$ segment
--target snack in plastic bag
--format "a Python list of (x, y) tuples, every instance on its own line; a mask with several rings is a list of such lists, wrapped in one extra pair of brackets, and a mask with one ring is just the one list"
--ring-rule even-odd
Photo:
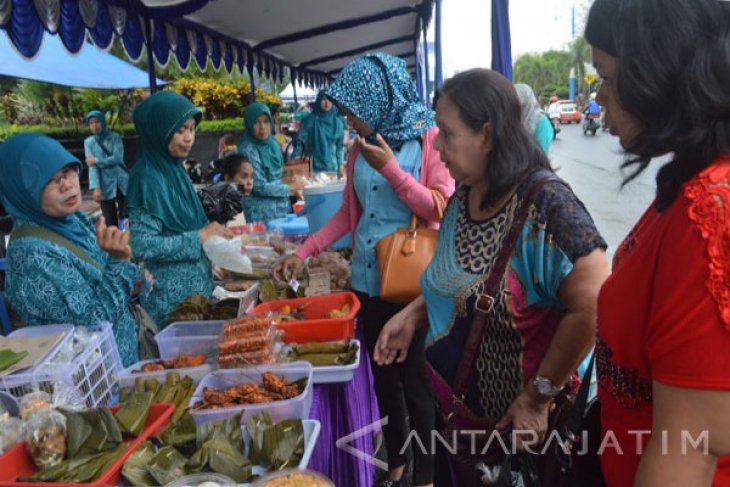
[(24, 420), (28, 420), (30, 415), (40, 410), (51, 408), (53, 403), (51, 394), (44, 391), (35, 391), (22, 397), (20, 401), (20, 418)]
[(54, 409), (47, 408), (34, 411), (25, 423), (25, 435), (26, 447), (37, 467), (41, 469), (56, 466), (64, 460), (66, 453), (66, 419), (64, 415)]
[(214, 236), (208, 239), (203, 245), (203, 249), (210, 260), (215, 266), (231, 271), (243, 274), (249, 274), (253, 272), (252, 264), (250, 258), (241, 252), (241, 242), (240, 238), (226, 239), (222, 237)]

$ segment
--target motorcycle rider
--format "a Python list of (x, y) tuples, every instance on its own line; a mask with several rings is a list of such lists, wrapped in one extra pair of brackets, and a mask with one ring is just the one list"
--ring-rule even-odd
[(601, 114), (601, 109), (600, 105), (596, 102), (596, 94), (594, 91), (590, 96), (590, 100), (587, 106), (583, 112), (586, 117), (584, 125), (584, 130), (587, 125), (587, 130), (592, 130), (592, 126), (595, 125), (597, 130), (598, 126), (598, 120)]
[(558, 101), (558, 97), (554, 95), (550, 97), (550, 104), (547, 111), (548, 112), (548, 116), (553, 126), (554, 131), (553, 138), (554, 140), (560, 131), (560, 107)]

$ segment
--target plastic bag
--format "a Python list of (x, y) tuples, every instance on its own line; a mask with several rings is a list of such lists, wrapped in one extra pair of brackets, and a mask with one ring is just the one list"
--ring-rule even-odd
[(22, 420), (27, 420), (34, 414), (40, 410), (51, 408), (53, 404), (53, 398), (48, 392), (40, 391), (35, 391), (22, 397), (20, 401), (20, 416)]
[(42, 469), (58, 465), (64, 460), (66, 453), (66, 417), (55, 409), (46, 408), (32, 412), (25, 425), (25, 435), (26, 447), (37, 467)]
[(22, 423), (20, 419), (3, 414), (0, 418), (0, 454), (3, 454), (15, 445), (23, 440), (22, 429)]
[(216, 236), (212, 236), (203, 245), (203, 249), (213, 265), (220, 267), (227, 270), (243, 274), (249, 274), (253, 272), (252, 264), (250, 258), (242, 253), (241, 248), (241, 241), (239, 238), (227, 239)]
[(199, 190), (198, 194), (205, 212), (209, 220), (224, 224), (231, 220), (238, 214), (242, 212), (242, 200), (243, 194), (232, 184), (228, 182), (221, 182), (214, 185)]

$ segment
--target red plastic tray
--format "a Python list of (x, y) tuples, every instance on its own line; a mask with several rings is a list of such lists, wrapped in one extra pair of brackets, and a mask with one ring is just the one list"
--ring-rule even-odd
[[(303, 309), (304, 320), (300, 321), (278, 324), (277, 328), (284, 331), (283, 342), (291, 343), (319, 342), (341, 340), (354, 337), (355, 320), (360, 308), (360, 303), (355, 294), (347, 292), (326, 295), (275, 301), (263, 303), (254, 308), (251, 313), (263, 313), (267, 312), (278, 313), (285, 305), (294, 308), (305, 305)], [(326, 318), (327, 313), (335, 309), (340, 309), (346, 304), (350, 305), (350, 313), (344, 318), (332, 319)]]
[[(15, 481), (18, 477), (34, 475), (38, 470), (33, 462), (32, 457), (26, 452), (25, 443), (18, 444), (0, 457), (0, 486), (11, 486), (16, 487), (20, 486), (35, 487), (49, 486), (60, 487), (72, 486), (85, 487), (102, 487), (119, 485), (121, 477), (121, 470), (124, 463), (140, 444), (150, 437), (159, 432), (169, 423), (169, 419), (173, 413), (175, 408), (174, 404), (152, 404), (144, 429), (140, 436), (129, 441), (129, 446), (116, 462), (93, 483), (81, 483), (71, 484), (42, 482), (36, 483)], [(117, 407), (112, 407), (111, 412), (116, 414)]]

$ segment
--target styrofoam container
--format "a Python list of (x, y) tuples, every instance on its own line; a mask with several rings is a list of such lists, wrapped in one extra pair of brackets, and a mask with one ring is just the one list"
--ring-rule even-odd
[(359, 340), (352, 340), (357, 346), (357, 351), (355, 360), (352, 364), (337, 366), (321, 366), (313, 367), (313, 373), (312, 380), (314, 384), (329, 383), (341, 383), (348, 382), (352, 380), (356, 371), (360, 364), (361, 348)]
[(54, 358), (64, 349), (57, 347), (53, 354), (48, 355), (43, 362), (35, 367), (31, 373), (21, 372), (0, 378), (0, 389), (5, 391), (18, 398), (30, 392), (37, 390), (53, 393), (54, 384), (61, 382), (75, 388), (88, 407), (108, 404), (113, 397), (117, 384), (119, 372), (123, 369), (121, 358), (113, 334), (112, 324), (103, 322), (98, 325), (84, 328), (99, 335), (96, 338), (85, 345), (84, 349), (69, 362), (54, 362)]
[(304, 392), (293, 398), (271, 402), (215, 409), (189, 409), (197, 426), (208, 422), (229, 419), (241, 411), (243, 423), (253, 415), (266, 411), (274, 421), (296, 418), (304, 419), (308, 417), (313, 399), (312, 389), (313, 385), (312, 379), (313, 367), (307, 362), (298, 361), (286, 364), (270, 365), (263, 365), (238, 369), (220, 369), (205, 376), (198, 385), (194, 394), (189, 403), (189, 408), (203, 400), (203, 388), (220, 389), (229, 388), (244, 384), (263, 384), (261, 376), (265, 372), (272, 372), (279, 376), (283, 376), (289, 382), (294, 382), (307, 377), (307, 382)]
[[(301, 470), (305, 470), (309, 464), (321, 430), (321, 423), (317, 420), (303, 419), (302, 424), (304, 435), (304, 450), (303, 455), (296, 469)], [(245, 423), (242, 423), (242, 436), (244, 443), (244, 448), (245, 456), (249, 458), (250, 444), (250, 436), (245, 426)], [(269, 472), (269, 470), (259, 465), (252, 466), (252, 474), (261, 476)], [(246, 487), (252, 484), (241, 484)]]
[(145, 360), (137, 363), (123, 370), (119, 375), (119, 387), (134, 387), (136, 378), (149, 379), (157, 379), (161, 384), (165, 381), (167, 374), (171, 372), (178, 373), (181, 379), (186, 376), (191, 378), (194, 384), (198, 384), (206, 375), (217, 368), (212, 364), (206, 363), (200, 366), (174, 369), (170, 369), (159, 371), (132, 373), (136, 370), (140, 370), (147, 363), (157, 362), (157, 360)]
[(172, 322), (155, 336), (161, 359), (166, 360), (171, 360), (182, 354), (209, 355), (217, 352), (218, 339), (225, 321), (221, 320), (213, 321)]

